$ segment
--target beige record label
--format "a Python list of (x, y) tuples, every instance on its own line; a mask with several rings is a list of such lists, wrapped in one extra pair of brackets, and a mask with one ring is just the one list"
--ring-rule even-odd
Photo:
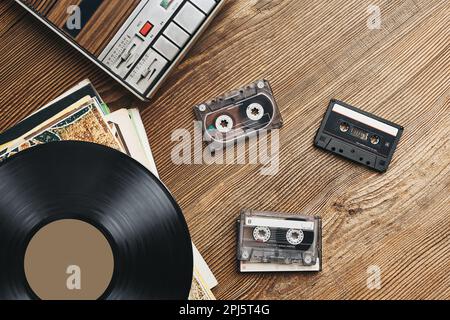
[(31, 288), (38, 297), (43, 300), (94, 300), (99, 298), (104, 294), (112, 279), (114, 268), (114, 259), (112, 249), (106, 237), (96, 228), (90, 224), (79, 220), (59, 220), (45, 226), (37, 232), (31, 240), (26, 251), (24, 263), (26, 278)]

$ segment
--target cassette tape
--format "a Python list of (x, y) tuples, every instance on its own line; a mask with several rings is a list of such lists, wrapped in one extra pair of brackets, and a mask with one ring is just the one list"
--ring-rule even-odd
[(331, 100), (330, 104), (320, 128), (315, 139), (315, 145), (320, 148), (341, 156), (353, 161), (380, 172), (385, 172), (388, 168), (404, 130), (403, 127), (358, 109), (340, 101), (335, 100)]
[(280, 272), (303, 271), (322, 271), (322, 259), (321, 255), (322, 249), (322, 223), (320, 217), (293, 215), (289, 215), (271, 212), (260, 212), (249, 210), (243, 210), (238, 221), (238, 258), (241, 272)]
[(211, 149), (220, 149), (229, 144), (231, 144), (256, 134), (262, 130), (269, 130), (281, 128), (283, 124), (282, 118), (271, 89), (269, 82), (265, 80), (260, 80), (256, 82), (230, 92), (213, 100), (195, 106), (194, 110), (197, 120), (201, 122), (204, 135)]

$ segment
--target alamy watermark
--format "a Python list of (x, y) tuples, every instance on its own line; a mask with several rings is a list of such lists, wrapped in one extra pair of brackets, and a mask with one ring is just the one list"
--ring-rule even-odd
[(382, 285), (382, 277), (381, 268), (376, 265), (372, 265), (368, 267), (367, 272), (367, 288), (370, 290), (377, 290), (381, 289)]
[(79, 6), (75, 5), (70, 5), (67, 9), (68, 18), (66, 22), (66, 26), (68, 30), (81, 30), (81, 10)]
[(369, 15), (367, 22), (367, 27), (371, 30), (377, 30), (381, 29), (382, 21), (381, 9), (379, 6), (375, 5), (369, 5), (367, 11)]
[(79, 266), (75, 265), (69, 265), (66, 270), (66, 274), (69, 275), (66, 281), (66, 286), (68, 290), (81, 290), (81, 269)]
[[(276, 175), (279, 171), (280, 162), (279, 155), (280, 147), (279, 130), (271, 130), (269, 135), (268, 130), (250, 131), (246, 130), (240, 139), (231, 139), (231, 143), (223, 143), (220, 141), (213, 141), (205, 135), (204, 137), (200, 122), (194, 121), (194, 133), (192, 136), (189, 130), (180, 128), (174, 131), (171, 136), (171, 141), (175, 143), (171, 153), (172, 162), (177, 165), (200, 165), (205, 164), (210, 165), (214, 164), (221, 165), (225, 164), (230, 165), (236, 164), (241, 165), (247, 164), (260, 165), (264, 166), (260, 170), (261, 175), (270, 176)], [(248, 151), (247, 147), (246, 141), (248, 141)]]

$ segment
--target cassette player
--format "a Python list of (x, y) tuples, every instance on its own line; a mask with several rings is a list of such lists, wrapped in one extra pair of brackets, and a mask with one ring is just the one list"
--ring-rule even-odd
[(216, 150), (221, 149), (228, 145), (257, 134), (263, 130), (269, 131), (270, 130), (281, 128), (283, 124), (283, 120), (274, 97), (270, 84), (267, 80), (260, 80), (232, 91), (209, 101), (196, 105), (194, 110), (197, 120), (201, 122), (205, 138), (208, 143), (211, 150)]
[(320, 148), (353, 161), (380, 172), (385, 172), (388, 168), (401, 137), (404, 130), (402, 126), (396, 124), (358, 109), (338, 100), (331, 100), (323, 121), (315, 139), (315, 145)]
[(15, 0), (64, 39), (81, 52), (138, 97), (143, 100), (148, 100), (161, 85), (170, 72), (183, 57), (199, 36), (203, 32), (224, 3), (224, 0), (79, 0), (72, 1), (64, 0), (59, 1), (51, 0)]
[(240, 263), (240, 272), (282, 272), (305, 271), (322, 271), (322, 222), (320, 217), (293, 215), (289, 215), (271, 212), (263, 212), (248, 210), (243, 210), (238, 221), (238, 252), (237, 257)]

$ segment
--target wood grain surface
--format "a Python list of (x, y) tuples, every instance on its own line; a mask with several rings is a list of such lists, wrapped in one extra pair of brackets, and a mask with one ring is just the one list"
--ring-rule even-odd
[[(229, 1), (208, 30), (150, 103), (141, 103), (81, 55), (51, 33), (11, 0), (1, 0), (0, 8), (0, 130), (6, 129), (85, 78), (90, 78), (112, 108), (140, 107), (162, 179), (183, 208), (194, 240), (221, 284), (213, 291), (219, 299), (450, 299), (450, 0), (335, 0), (331, 1), (249, 0)], [(172, 132), (179, 127), (194, 131), (192, 105), (259, 78), (270, 80), (285, 121), (280, 133), (280, 171), (275, 177), (260, 175), (261, 165), (175, 165), (171, 159), (171, 152), (176, 143), (171, 141)], [(323, 237), (324, 270), (316, 274), (241, 274), (237, 272), (235, 224), (239, 211), (244, 208), (321, 215), (324, 224)], [(379, 174), (314, 148), (313, 140), (330, 98), (337, 98), (404, 126), (405, 132), (388, 173)], [(368, 7), (371, 3), (380, 6), (382, 14), (381, 30), (371, 30), (367, 27)], [(367, 289), (368, 268), (373, 265), (381, 267), (382, 285), (378, 291)]]

